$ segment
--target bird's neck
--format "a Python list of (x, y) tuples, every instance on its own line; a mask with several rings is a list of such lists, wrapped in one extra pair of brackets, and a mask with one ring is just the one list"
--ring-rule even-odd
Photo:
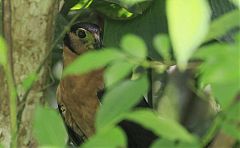
[(71, 51), (68, 47), (64, 45), (63, 51), (63, 55), (64, 61), (63, 59), (64, 63), (63, 61), (64, 68), (65, 67), (72, 63), (79, 55), (77, 55)]

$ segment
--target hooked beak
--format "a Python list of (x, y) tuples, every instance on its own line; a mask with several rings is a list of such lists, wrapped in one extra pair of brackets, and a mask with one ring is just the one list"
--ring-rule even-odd
[(99, 35), (95, 35), (95, 40), (94, 47), (95, 49), (99, 49), (103, 47), (102, 39)]

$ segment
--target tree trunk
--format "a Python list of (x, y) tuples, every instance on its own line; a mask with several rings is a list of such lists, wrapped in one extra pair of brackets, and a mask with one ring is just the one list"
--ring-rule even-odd
[[(32, 128), (31, 121), (35, 106), (43, 99), (44, 93), (44, 88), (47, 84), (48, 70), (48, 64), (44, 64), (38, 76), (38, 81), (33, 86), (25, 100), (24, 98), (25, 90), (22, 89), (21, 84), (23, 80), (36, 71), (41, 64), (44, 58), (46, 58), (52, 42), (54, 33), (54, 25), (56, 13), (58, 10), (58, 0), (3, 0), (3, 29), (4, 35), (9, 47), (9, 59), (12, 66), (13, 74), (18, 93), (18, 111), (21, 111), (20, 105), (26, 104), (22, 110), (22, 115), (19, 119), (18, 140), (18, 147), (36, 147), (36, 143), (32, 135)], [(0, 144), (1, 142), (5, 148), (10, 147), (10, 128), (9, 105), (7, 87), (5, 77), (2, 70), (0, 68)]]

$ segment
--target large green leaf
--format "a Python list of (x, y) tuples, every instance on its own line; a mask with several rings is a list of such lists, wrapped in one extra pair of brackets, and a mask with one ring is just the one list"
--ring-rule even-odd
[[(205, 41), (209, 41), (213, 39), (216, 39), (224, 35), (229, 32), (229, 31), (235, 27), (240, 26), (240, 23), (238, 18), (240, 18), (240, 10), (238, 9), (236, 10), (234, 10), (227, 13), (222, 16), (221, 16), (215, 20), (211, 23), (209, 31), (205, 39)], [(227, 25), (226, 23), (227, 21)]]
[(176, 57), (177, 61), (177, 64), (180, 70), (185, 70), (187, 66), (188, 61), (191, 56), (197, 48), (202, 42), (204, 38), (208, 31), (208, 27), (210, 20), (210, 9), (206, 0), (185, 0), (184, 2), (180, 0), (167, 0), (167, 12), (169, 31), (171, 39), (173, 46), (174, 53)]
[(123, 55), (118, 51), (114, 49), (102, 49), (98, 51), (98, 50), (88, 52), (78, 57), (75, 61), (65, 68), (64, 73), (63, 71), (64, 76), (71, 74), (83, 74), (97, 69), (102, 68), (114, 60), (123, 58)]
[(115, 128), (105, 130), (98, 132), (97, 133), (97, 134), (92, 137), (82, 146), (80, 147), (87, 148), (115, 148), (126, 147), (126, 140), (124, 132), (119, 128), (115, 127)]
[(33, 131), (36, 139), (37, 139), (39, 146), (47, 146), (63, 148), (66, 147), (63, 145), (65, 145), (67, 138), (67, 134), (62, 120), (59, 114), (54, 110), (46, 107), (42, 107), (38, 106), (35, 112), (34, 116), (33, 127)]
[(122, 49), (128, 53), (130, 55), (137, 58), (141, 59), (145, 59), (147, 55), (147, 48), (143, 40), (137, 36), (132, 34), (127, 34), (129, 35), (125, 35), (121, 41), (121, 45)]
[(138, 110), (126, 115), (126, 119), (136, 122), (146, 128), (149, 129), (157, 135), (158, 135), (161, 137), (171, 140), (179, 140), (187, 142), (195, 142), (196, 139), (189, 133), (186, 131), (184, 127), (183, 127), (179, 124), (176, 121), (165, 118), (159, 117), (151, 111), (149, 110)]
[(116, 62), (109, 66), (105, 71), (104, 75), (105, 85), (108, 87), (113, 86), (111, 85), (115, 84), (127, 76), (132, 72), (132, 67), (133, 69), (134, 65), (128, 62), (124, 61), (118, 61), (120, 62)]
[(128, 112), (134, 105), (136, 105), (143, 96), (143, 95), (147, 93), (148, 87), (148, 81), (146, 76), (142, 76), (140, 79), (134, 80), (127, 80), (119, 84), (115, 87), (109, 90), (103, 98), (103, 104), (97, 114), (96, 126), (98, 130), (118, 122), (122, 119), (124, 114)]
[(0, 38), (0, 65), (1, 65), (5, 66), (7, 63), (7, 58), (8, 56), (7, 51), (7, 47), (5, 42), (3, 38), (1, 36)]

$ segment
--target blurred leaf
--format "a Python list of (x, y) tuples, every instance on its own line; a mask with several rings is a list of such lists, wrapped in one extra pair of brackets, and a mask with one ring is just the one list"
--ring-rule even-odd
[[(222, 16), (221, 16), (215, 20), (211, 23), (209, 31), (205, 39), (205, 42), (209, 41), (213, 39), (216, 39), (224, 35), (229, 32), (229, 31), (235, 27), (240, 26), (239, 17), (240, 19), (240, 10), (238, 9), (236, 10), (234, 10), (227, 13)], [(227, 25), (226, 23), (227, 21)]]
[(42, 146), (60, 147), (62, 148), (66, 147), (64, 146), (67, 139), (67, 134), (62, 120), (59, 114), (54, 110), (49, 108), (38, 106), (36, 109), (34, 116), (33, 127), (33, 131), (37, 140), (39, 145)]
[(32, 84), (36, 81), (38, 77), (36, 73), (33, 73), (29, 75), (22, 81), (22, 85), (25, 91), (29, 89), (30, 87), (31, 89)]
[(4, 148), (2, 144), (0, 142), (0, 148)]
[(207, 0), (185, 0), (184, 2), (179, 0), (167, 0), (167, 12), (169, 31), (171, 39), (173, 46), (174, 53), (176, 57), (177, 61), (177, 64), (180, 70), (185, 70), (189, 59), (196, 49), (201, 43), (208, 31), (208, 27), (210, 20), (210, 8), (209, 8)]
[(160, 34), (156, 36), (155, 35), (153, 42), (154, 47), (159, 54), (163, 57), (165, 61), (169, 61), (171, 60), (170, 49), (170, 41), (169, 37), (165, 34)]
[(235, 97), (237, 93), (240, 89), (239, 76), (239, 70), (240, 66), (239, 59), (240, 58), (239, 51), (238, 43), (234, 43), (236, 44), (212, 44), (208, 46), (206, 46), (198, 50), (194, 56), (195, 58), (199, 58), (204, 60), (204, 61), (199, 68), (200, 78), (200, 83), (202, 83), (205, 87), (205, 85), (210, 84), (212, 89), (213, 94), (221, 105), (222, 109), (224, 109), (230, 105), (232, 101)]
[(103, 40), (104, 38), (104, 45), (107, 47), (119, 47), (121, 39), (127, 34), (134, 34), (142, 38), (145, 42), (147, 44), (149, 56), (155, 58), (160, 59), (160, 57), (154, 49), (152, 45), (152, 41), (154, 36), (160, 33), (166, 33), (167, 31), (167, 23), (165, 13), (165, 1), (159, 0), (153, 0), (150, 8), (146, 10), (146, 12), (142, 15), (140, 15), (135, 18), (131, 20), (121, 21), (116, 21), (108, 19), (105, 20), (104, 27)]
[(114, 128), (105, 130), (96, 133), (96, 135), (95, 135), (89, 139), (89, 141), (82, 146), (80, 147), (85, 148), (115, 148), (126, 147), (126, 140), (124, 132), (119, 128), (117, 127)]
[(235, 4), (239, 9), (240, 7), (240, 0), (230, 0), (231, 2)]
[(6, 66), (4, 65), (6, 65), (8, 61), (7, 62), (8, 57), (7, 50), (7, 46), (3, 38), (1, 36), (0, 38), (0, 65)]
[(127, 34), (129, 35), (125, 35), (121, 41), (121, 46), (123, 49), (125, 51), (132, 56), (142, 59), (145, 59), (147, 55), (147, 48), (143, 40), (137, 36), (132, 34)]
[(122, 61), (118, 62), (116, 62), (111, 65), (105, 70), (104, 77), (106, 87), (110, 87), (111, 85), (115, 84), (120, 81), (124, 78), (129, 75), (132, 70), (132, 69), (134, 66), (134, 65), (128, 62)]
[(72, 74), (83, 74), (97, 69), (102, 68), (114, 60), (123, 58), (123, 56), (118, 50), (112, 49), (108, 48), (110, 49), (105, 49), (90, 51), (80, 56), (68, 66), (65, 69), (63, 73), (64, 76)]
[(151, 111), (149, 110), (139, 110), (131, 113), (126, 116), (126, 119), (136, 122), (140, 124), (144, 127), (151, 130), (153, 132), (161, 137), (171, 140), (179, 140), (187, 142), (195, 142), (196, 139), (183, 127), (179, 124), (176, 121), (165, 118), (159, 117)]
[(143, 95), (147, 93), (148, 87), (148, 81), (146, 76), (142, 76), (140, 79), (134, 80), (128, 80), (124, 81), (108, 91), (104, 96), (103, 99), (103, 104), (100, 109), (97, 115), (96, 124), (96, 126), (98, 130), (113, 124), (119, 121), (123, 118), (123, 115), (127, 112), (135, 105), (136, 105), (143, 96)]

